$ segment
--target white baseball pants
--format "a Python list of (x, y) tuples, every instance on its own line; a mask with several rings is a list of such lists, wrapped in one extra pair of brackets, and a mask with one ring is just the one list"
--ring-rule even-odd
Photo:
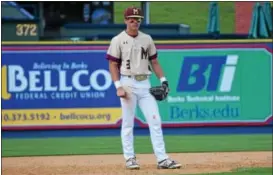
[(133, 133), (134, 123), (134, 119), (137, 105), (139, 105), (142, 112), (145, 117), (149, 127), (150, 135), (153, 148), (157, 161), (160, 161), (168, 158), (166, 153), (164, 140), (161, 125), (161, 118), (159, 112), (157, 103), (154, 97), (149, 93), (149, 89), (151, 86), (149, 79), (142, 81), (137, 81), (134, 79), (126, 76), (122, 76), (120, 81), (123, 87), (124, 86), (126, 91), (129, 96), (127, 99), (121, 98), (122, 116), (122, 120), (121, 135), (123, 151), (124, 157), (126, 160), (135, 156), (134, 147), (134, 138)]

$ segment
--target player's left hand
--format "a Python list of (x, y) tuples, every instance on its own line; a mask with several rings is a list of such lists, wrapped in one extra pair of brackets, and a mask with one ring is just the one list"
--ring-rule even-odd
[(156, 100), (161, 101), (166, 99), (169, 92), (169, 88), (168, 83), (167, 81), (163, 81), (161, 86), (157, 86), (150, 88), (150, 93), (154, 96)]

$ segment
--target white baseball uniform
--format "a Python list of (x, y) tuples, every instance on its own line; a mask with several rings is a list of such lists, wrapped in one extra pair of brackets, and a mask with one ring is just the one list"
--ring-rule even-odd
[(135, 113), (137, 104), (138, 104), (146, 119), (149, 126), (150, 134), (154, 152), (158, 162), (168, 158), (165, 149), (165, 145), (161, 125), (161, 118), (159, 112), (157, 103), (154, 97), (150, 94), (149, 89), (151, 85), (149, 80), (149, 76), (146, 80), (138, 81), (135, 77), (136, 75), (151, 75), (151, 71), (149, 67), (150, 60), (157, 58), (157, 51), (152, 38), (148, 35), (139, 31), (137, 36), (133, 37), (129, 35), (124, 31), (112, 38), (112, 40), (107, 52), (107, 59), (110, 60), (117, 61), (120, 65), (120, 72), (121, 76), (120, 81), (122, 85), (128, 93), (129, 97), (128, 99), (120, 98), (122, 110), (122, 120), (121, 135), (124, 157), (126, 160), (135, 156), (134, 149), (133, 129)]

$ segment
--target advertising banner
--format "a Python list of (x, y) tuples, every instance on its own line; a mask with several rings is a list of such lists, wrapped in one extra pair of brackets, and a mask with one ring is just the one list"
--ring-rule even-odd
[[(171, 90), (166, 101), (159, 103), (159, 108), (164, 126), (190, 126), (211, 125), (215, 124), (220, 125), (231, 124), (248, 124), (248, 125), (272, 121), (272, 51), (264, 49), (226, 48), (221, 49), (194, 49), (172, 50), (161, 50), (159, 53), (159, 60), (169, 81)], [(137, 116), (145, 124), (145, 118), (139, 109)], [(158, 79), (153, 76), (152, 80), (152, 84), (159, 84)]]
[(116, 91), (111, 79), (111, 76), (108, 70), (108, 63), (104, 52), (82, 51), (58, 51), (20, 51), (4, 52), (2, 55), (2, 126), (7, 128), (10, 127), (23, 127), (21, 126), (36, 127), (57, 128), (67, 126), (106, 126), (104, 127), (114, 126), (120, 118), (121, 113), (120, 106), (120, 102), (116, 95)]
[[(120, 127), (121, 119), (121, 112), (120, 101), (116, 94), (116, 90), (112, 82), (110, 73), (108, 69), (108, 63), (105, 57), (107, 46), (7, 46), (2, 48), (2, 63), (1, 67), (2, 79), (2, 129), (7, 130), (30, 129), (92, 128), (115, 128)], [(195, 126), (265, 125), (272, 122), (272, 43), (258, 44), (244, 43), (246, 44), (193, 44), (157, 45), (158, 51), (158, 59), (169, 82), (171, 90), (167, 99), (158, 103), (163, 127), (172, 127)], [(141, 111), (137, 108), (136, 117), (136, 127), (147, 127), (147, 122)], [(159, 85), (159, 80), (152, 74), (151, 81), (152, 85)]]

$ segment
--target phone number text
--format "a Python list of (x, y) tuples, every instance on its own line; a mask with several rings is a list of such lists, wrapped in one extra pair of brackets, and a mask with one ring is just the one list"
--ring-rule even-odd
[(50, 120), (51, 117), (49, 113), (32, 113), (28, 114), (22, 113), (14, 113), (10, 114), (4, 113), (2, 117), (2, 120), (7, 121), (21, 121), (38, 120)]

